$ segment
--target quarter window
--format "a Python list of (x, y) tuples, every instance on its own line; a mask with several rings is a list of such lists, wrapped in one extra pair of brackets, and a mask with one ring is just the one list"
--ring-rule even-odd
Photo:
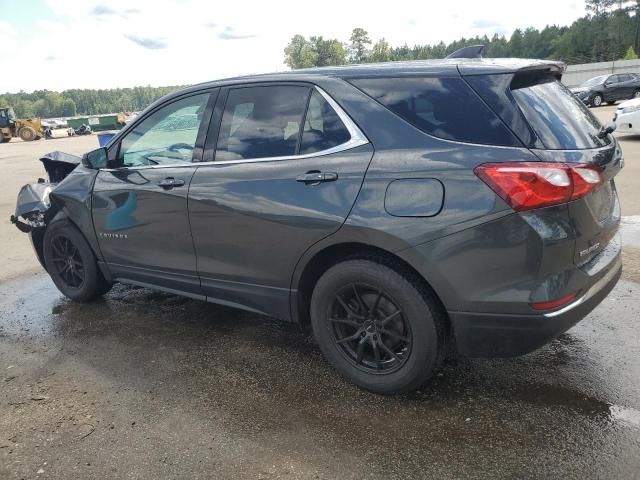
[(134, 127), (123, 139), (121, 143), (118, 158), (121, 166), (165, 165), (190, 163), (198, 132), (209, 96), (209, 93), (192, 96), (179, 100), (159, 109)]
[(329, 149), (347, 142), (350, 138), (350, 134), (338, 115), (323, 96), (315, 89), (310, 98), (300, 145), (300, 154), (308, 154)]
[(302, 121), (309, 96), (309, 88), (300, 86), (265, 86), (232, 89), (229, 93), (222, 119), (216, 150), (215, 161), (223, 161), (288, 156), (296, 154)]
[(352, 83), (405, 120), (424, 132), (444, 139), (482, 144), (513, 146), (521, 146), (521, 144), (494, 113), (488, 108), (463, 79), (456, 77), (431, 78), (427, 77), (405, 77), (403, 78), (373, 78), (352, 80)]

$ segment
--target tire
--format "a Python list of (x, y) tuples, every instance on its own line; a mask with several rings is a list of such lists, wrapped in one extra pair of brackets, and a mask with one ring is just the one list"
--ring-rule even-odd
[(0, 131), (0, 143), (5, 143), (5, 138), (4, 134)]
[(590, 102), (591, 106), (595, 107), (599, 107), (602, 105), (603, 99), (602, 95), (598, 93), (595, 93), (591, 98)]
[(636, 89), (638, 90), (635, 90), (631, 98), (640, 98), (640, 89)]
[(67, 297), (77, 302), (88, 302), (101, 296), (110, 290), (111, 285), (107, 283), (99, 269), (96, 259), (89, 245), (81, 233), (68, 221), (64, 220), (50, 224), (45, 232), (43, 243), (43, 249), (45, 264), (47, 270), (57, 288)]
[(37, 135), (36, 131), (32, 128), (27, 126), (23, 126), (18, 132), (18, 136), (24, 141), (26, 142), (36, 140), (38, 136)]
[(407, 392), (417, 388), (429, 379), (442, 359), (445, 346), (443, 316), (435, 296), (429, 291), (422, 291), (410, 277), (375, 261), (355, 259), (340, 263), (327, 270), (318, 281), (313, 291), (310, 308), (311, 322), (315, 338), (325, 357), (334, 368), (358, 386), (375, 393), (388, 394)]

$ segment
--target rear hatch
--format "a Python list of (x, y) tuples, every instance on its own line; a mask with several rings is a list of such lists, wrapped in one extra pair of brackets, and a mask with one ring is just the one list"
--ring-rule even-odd
[(581, 164), (596, 165), (604, 182), (585, 196), (568, 204), (569, 217), (575, 234), (575, 264), (583, 266), (604, 250), (616, 234), (620, 218), (620, 208), (613, 178), (623, 167), (623, 157), (618, 143), (612, 135), (600, 134), (602, 126), (585, 105), (574, 96), (560, 81), (561, 70), (557, 64), (542, 65), (538, 64), (534, 67), (511, 73), (466, 75), (461, 71), (469, 84), (505, 122), (528, 148), (542, 161), (563, 163), (571, 165)]

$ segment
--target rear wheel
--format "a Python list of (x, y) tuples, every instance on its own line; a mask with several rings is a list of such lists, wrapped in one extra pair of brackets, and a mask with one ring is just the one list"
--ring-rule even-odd
[(35, 130), (32, 127), (24, 126), (19, 130), (18, 134), (21, 139), (26, 142), (35, 140), (37, 138), (37, 134)]
[(590, 102), (593, 107), (598, 107), (602, 105), (603, 99), (602, 95), (598, 93), (597, 93), (593, 95)]
[(313, 292), (311, 303), (311, 321), (315, 337), (325, 357), (337, 370), (356, 384), (375, 393), (389, 394), (410, 391), (420, 386), (431, 376), (438, 363), (443, 346), (441, 340), (441, 315), (436, 301), (429, 292), (423, 292), (405, 276), (388, 267), (369, 260), (350, 260), (332, 267), (320, 278)]
[(74, 301), (85, 302), (92, 300), (106, 293), (111, 287), (104, 278), (98, 267), (96, 260), (90, 247), (82, 235), (73, 225), (66, 221), (60, 221), (50, 225), (45, 232), (43, 248), (46, 268), (57, 288), (66, 296)]
[(0, 143), (5, 143), (5, 138), (4, 134), (0, 131)]

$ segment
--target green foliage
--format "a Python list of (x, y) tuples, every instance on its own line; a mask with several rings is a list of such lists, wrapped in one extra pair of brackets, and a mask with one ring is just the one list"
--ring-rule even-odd
[(305, 68), (317, 66), (326, 66), (344, 64), (346, 60), (346, 52), (342, 43), (334, 39), (329, 39), (325, 40), (322, 36), (312, 36), (308, 40), (301, 35), (295, 35), (285, 49), (285, 63), (293, 69)]
[(638, 56), (632, 46), (630, 46), (627, 50), (623, 58), (623, 60), (633, 60), (638, 59)]
[(368, 32), (361, 28), (354, 28), (348, 43), (343, 44), (337, 40), (330, 40), (334, 46), (342, 45), (342, 51), (347, 51), (346, 59), (343, 55), (323, 57), (318, 54), (321, 50), (314, 40), (321, 37), (312, 37), (308, 39), (301, 35), (295, 35), (285, 50), (285, 61), (292, 69), (324, 65), (337, 65), (345, 63), (363, 63), (441, 58), (458, 49), (469, 45), (485, 44), (485, 57), (502, 58), (507, 57), (553, 59), (572, 64), (616, 60), (622, 58), (630, 44), (635, 52), (640, 51), (640, 0), (587, 0), (586, 5), (588, 14), (567, 27), (563, 26), (549, 25), (540, 30), (534, 28), (516, 29), (509, 38), (496, 34), (490, 38), (486, 36), (460, 39), (447, 44), (390, 46), (383, 37), (372, 45)]
[(368, 47), (372, 42), (368, 36), (368, 32), (363, 29), (358, 27), (353, 29), (350, 39), (349, 54), (349, 60), (354, 63), (362, 63), (368, 56)]
[(58, 92), (43, 90), (28, 93), (24, 92), (0, 94), (0, 106), (13, 106), (17, 117), (41, 117), (45, 118), (73, 116), (78, 115), (92, 115), (106, 113), (115, 113), (125, 111), (140, 111), (157, 99), (177, 89), (178, 87), (147, 87), (93, 90), (89, 89), (74, 89)]

